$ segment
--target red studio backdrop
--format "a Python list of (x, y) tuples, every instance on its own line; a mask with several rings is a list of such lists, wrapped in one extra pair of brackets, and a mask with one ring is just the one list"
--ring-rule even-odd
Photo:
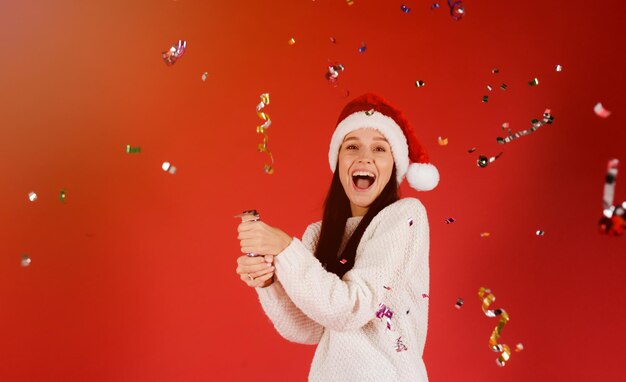
[[(441, 174), (439, 188), (422, 194), (402, 185), (402, 196), (420, 198), (428, 210), (431, 232), (431, 271), (429, 328), (424, 357), (431, 381), (564, 381), (617, 380), (623, 373), (626, 301), (626, 239), (599, 233), (607, 161), (616, 158), (626, 162), (623, 33), (624, 1), (464, 1), (464, 17), (453, 20), (447, 2), (407, 1), (330, 0), (264, 1), (143, 0), (129, 1), (1, 1), (0, 36), (4, 52), (0, 68), (0, 174), (0, 381), (304, 381), (315, 349), (282, 340), (264, 314), (253, 291), (234, 274), (239, 251), (234, 214), (257, 208), (265, 221), (299, 238), (307, 225), (320, 219), (323, 200), (331, 178), (327, 159), (329, 140), (341, 108), (352, 98), (367, 91), (379, 92), (404, 110)], [(492, 308), (504, 308), (510, 317), (500, 340), (513, 348), (521, 342), (525, 350), (513, 353), (505, 367), (498, 367), (487, 342), (498, 320), (484, 315), (477, 292), (484, 285), (498, 297)], [(275, 174), (262, 172), (268, 156), (256, 150), (263, 137), (255, 129), (262, 122), (255, 110), (262, 93), (270, 93), (268, 146), (275, 158)], [(525, 130), (549, 108), (555, 122), (501, 146), (496, 141), (506, 121), (513, 132)], [(160, 55), (181, 39), (187, 43), (185, 54), (168, 67)], [(616, 180), (615, 204), (626, 199), (626, 168), (624, 163)], [(329, 65), (343, 65), (334, 87), (325, 77)], [(492, 156), (503, 154), (483, 169), (477, 166), (478, 155)], [(598, 101), (613, 113), (606, 119), (593, 113)], [(174, 175), (161, 169), (165, 160), (177, 168)], [(126, 153), (126, 145), (142, 148), (140, 153)], [(465, 301), (461, 309), (454, 309), (458, 297)]]

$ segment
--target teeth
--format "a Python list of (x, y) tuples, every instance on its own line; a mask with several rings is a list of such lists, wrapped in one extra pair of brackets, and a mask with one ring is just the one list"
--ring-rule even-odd
[(366, 171), (358, 171), (360, 170), (353, 172), (352, 176), (366, 176), (374, 178), (375, 176), (372, 172)]

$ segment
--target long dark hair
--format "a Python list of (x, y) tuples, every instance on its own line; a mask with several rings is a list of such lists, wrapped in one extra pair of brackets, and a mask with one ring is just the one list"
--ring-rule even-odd
[(374, 217), (384, 208), (398, 200), (399, 196), (395, 165), (394, 164), (390, 179), (381, 193), (372, 203), (347, 243), (342, 253), (338, 254), (344, 233), (347, 219), (352, 216), (349, 200), (340, 181), (338, 167), (335, 172), (324, 205), (324, 211), (320, 235), (315, 253), (315, 257), (320, 261), (327, 271), (337, 274), (340, 278), (354, 266), (357, 248), (367, 227)]

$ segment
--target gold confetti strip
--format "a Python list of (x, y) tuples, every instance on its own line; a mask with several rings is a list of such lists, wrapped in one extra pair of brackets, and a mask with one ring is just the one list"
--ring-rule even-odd
[(448, 138), (444, 138), (442, 139), (440, 135), (438, 138), (438, 142), (440, 146), (447, 146), (448, 142)]
[(504, 309), (501, 308), (493, 310), (487, 308), (495, 301), (496, 297), (491, 293), (490, 289), (484, 287), (480, 287), (478, 293), (479, 298), (482, 302), (482, 309), (487, 317), (493, 317), (500, 316), (500, 319), (497, 325), (494, 329), (489, 340), (489, 347), (495, 352), (501, 353), (496, 362), (500, 367), (505, 367), (506, 362), (510, 359), (511, 351), (508, 345), (499, 343), (498, 340), (500, 337), (503, 329), (509, 320), (509, 316)]
[(292, 37), (288, 42), (289, 45), (294, 45), (296, 42), (294, 38)]
[(479, 235), (482, 237), (489, 237), (490, 235), (490, 233), (488, 232), (483, 232)]
[(268, 141), (268, 136), (266, 131), (271, 124), (271, 120), (265, 112), (261, 111), (264, 107), (270, 103), (269, 93), (264, 93), (260, 95), (261, 101), (256, 107), (257, 115), (265, 122), (256, 128), (257, 133), (263, 134), (263, 142), (258, 145), (259, 152), (266, 153), (270, 158), (272, 164), (264, 164), (264, 172), (267, 174), (273, 174), (274, 170), (273, 168), (274, 160), (273, 155), (267, 147)]

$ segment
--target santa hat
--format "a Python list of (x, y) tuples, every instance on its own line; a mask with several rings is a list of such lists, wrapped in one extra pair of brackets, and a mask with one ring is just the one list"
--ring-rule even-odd
[(373, 128), (379, 131), (386, 139), (390, 145), (395, 164), (398, 184), (402, 182), (405, 175), (411, 187), (419, 191), (428, 191), (434, 189), (439, 181), (439, 173), (435, 166), (429, 163), (428, 155), (418, 140), (413, 129), (403, 113), (383, 98), (373, 93), (367, 93), (356, 98), (346, 105), (339, 116), (338, 123), (331, 139), (329, 154), (329, 162), (332, 172), (336, 169), (340, 147), (346, 135), (361, 128)]

